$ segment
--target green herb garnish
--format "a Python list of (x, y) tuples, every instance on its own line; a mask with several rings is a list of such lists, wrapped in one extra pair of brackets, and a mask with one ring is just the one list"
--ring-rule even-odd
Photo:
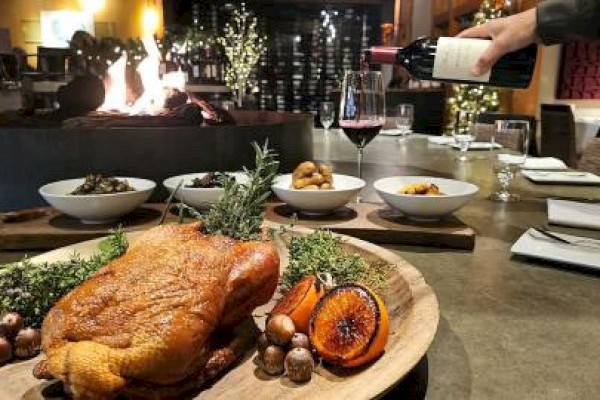
[(218, 202), (211, 206), (208, 214), (200, 217), (203, 222), (204, 228), (207, 233), (225, 235), (240, 240), (253, 240), (261, 238), (261, 227), (264, 220), (265, 204), (271, 193), (271, 187), (279, 166), (275, 153), (269, 148), (267, 143), (261, 148), (258, 144), (252, 143), (256, 153), (255, 160), (255, 169), (251, 170), (243, 168), (248, 177), (248, 183), (240, 183), (232, 179), (222, 180), (224, 193)]
[(28, 259), (18, 262), (0, 266), (0, 312), (11, 311), (17, 312), (24, 317), (26, 326), (39, 327), (50, 308), (63, 296), (95, 274), (98, 270), (112, 260), (122, 255), (127, 249), (128, 245), (126, 237), (122, 230), (118, 230), (99, 243), (99, 251), (88, 259), (83, 259), (77, 254), (73, 254), (68, 261), (34, 263)]
[(312, 275), (320, 277), (329, 273), (337, 286), (352, 283), (361, 283), (376, 289), (380, 289), (384, 286), (391, 269), (390, 264), (383, 262), (376, 262), (370, 263), (359, 254), (349, 252), (344, 248), (342, 238), (326, 230), (317, 230), (307, 236), (292, 236), (289, 247), (289, 263), (281, 278), (283, 287), (289, 289), (305, 276)]

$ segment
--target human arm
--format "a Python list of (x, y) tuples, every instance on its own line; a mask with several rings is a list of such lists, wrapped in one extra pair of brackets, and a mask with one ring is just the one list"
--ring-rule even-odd
[(476, 77), (486, 72), (504, 55), (510, 52), (515, 51), (535, 42), (539, 42), (546, 45), (561, 43), (574, 38), (580, 37), (595, 38), (600, 36), (600, 0), (547, 0), (533, 9), (508, 17), (491, 20), (486, 23), (466, 30), (460, 33), (458, 37), (473, 38), (491, 38), (492, 42), (473, 67), (472, 72)]

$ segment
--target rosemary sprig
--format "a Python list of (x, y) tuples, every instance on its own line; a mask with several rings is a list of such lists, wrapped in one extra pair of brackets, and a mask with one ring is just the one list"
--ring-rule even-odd
[(26, 326), (39, 327), (48, 311), (60, 298), (93, 275), (102, 267), (125, 252), (128, 246), (125, 234), (119, 229), (113, 233), (100, 243), (98, 252), (89, 258), (84, 260), (79, 254), (74, 254), (66, 261), (34, 263), (29, 259), (25, 259), (19, 262), (4, 265), (0, 265), (0, 313), (7, 311), (14, 311), (19, 313), (24, 317)]
[(255, 169), (251, 170), (244, 167), (244, 171), (248, 177), (248, 183), (239, 183), (232, 179), (223, 181), (224, 194), (217, 203), (211, 206), (207, 214), (200, 217), (203, 222), (206, 233), (226, 235), (239, 240), (250, 240), (261, 239), (261, 226), (264, 220), (265, 204), (271, 193), (271, 187), (279, 166), (275, 152), (268, 147), (268, 142), (262, 147), (253, 142), (255, 153)]

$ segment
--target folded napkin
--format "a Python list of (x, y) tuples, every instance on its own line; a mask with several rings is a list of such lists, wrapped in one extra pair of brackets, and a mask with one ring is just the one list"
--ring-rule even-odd
[(521, 168), (532, 170), (566, 170), (567, 168), (566, 164), (562, 160), (552, 157), (528, 157), (523, 167)]
[(544, 260), (554, 261), (554, 265), (569, 264), (589, 268), (600, 269), (600, 247), (596, 247), (595, 243), (600, 244), (600, 241), (583, 237), (554, 233), (558, 237), (575, 242), (583, 240), (591, 245), (572, 245), (559, 242), (540, 233), (533, 229), (530, 229), (520, 237), (516, 243), (512, 246), (511, 251), (514, 254)]
[(455, 143), (455, 141), (454, 137), (450, 136), (430, 136), (432, 137), (428, 137), (428, 142), (440, 145), (447, 145)]
[(560, 225), (593, 229), (597, 229), (600, 230), (600, 204), (584, 203), (572, 201), (553, 199), (548, 199), (548, 219), (550, 223)]

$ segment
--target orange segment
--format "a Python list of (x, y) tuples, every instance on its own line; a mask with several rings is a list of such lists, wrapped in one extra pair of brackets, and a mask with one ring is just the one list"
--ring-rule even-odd
[(288, 291), (272, 310), (271, 315), (282, 314), (287, 315), (293, 320), (297, 332), (308, 333), (308, 329), (311, 313), (324, 292), (322, 285), (319, 285), (315, 276), (306, 276)]
[(309, 336), (314, 347), (323, 359), (333, 364), (345, 367), (354, 367), (362, 365), (381, 355), (386, 344), (389, 330), (389, 318), (384, 303), (370, 289), (357, 285), (348, 285), (334, 289), (324, 296), (318, 304), (312, 314), (309, 330)]
[(383, 352), (389, 336), (389, 317), (387, 309), (382, 299), (369, 289), (367, 289), (375, 299), (378, 305), (379, 315), (379, 325), (378, 330), (371, 343), (367, 352), (363, 355), (348, 361), (343, 364), (344, 367), (357, 367), (365, 364), (379, 357)]

